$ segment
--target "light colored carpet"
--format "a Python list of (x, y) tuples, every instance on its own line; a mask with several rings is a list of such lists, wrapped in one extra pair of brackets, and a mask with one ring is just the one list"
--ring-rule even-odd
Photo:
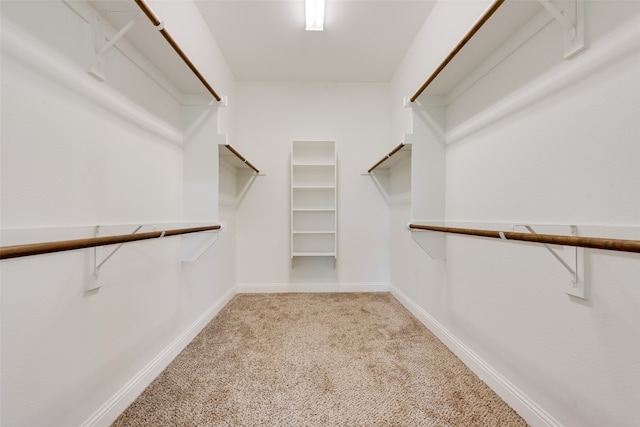
[(114, 423), (113, 426), (464, 426), (524, 426), (528, 425), (400, 304), (388, 293), (296, 293), (292, 294), (253, 294), (237, 295)]

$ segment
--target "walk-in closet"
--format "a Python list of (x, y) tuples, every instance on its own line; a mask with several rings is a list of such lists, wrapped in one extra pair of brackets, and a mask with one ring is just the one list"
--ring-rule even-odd
[(0, 5), (0, 424), (7, 427), (126, 426), (431, 426), (634, 427), (640, 423), (640, 31), (639, 0), (1, 0)]

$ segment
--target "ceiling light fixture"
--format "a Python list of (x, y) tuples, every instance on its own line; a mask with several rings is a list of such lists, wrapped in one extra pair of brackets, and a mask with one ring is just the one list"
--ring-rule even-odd
[(325, 0), (305, 0), (306, 25), (305, 30), (308, 31), (323, 31)]

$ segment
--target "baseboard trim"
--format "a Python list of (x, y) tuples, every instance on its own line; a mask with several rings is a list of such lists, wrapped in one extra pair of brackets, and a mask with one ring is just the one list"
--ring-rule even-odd
[(389, 284), (385, 283), (245, 283), (236, 285), (237, 293), (279, 293), (302, 292), (389, 292)]
[(428, 313), (396, 287), (391, 284), (390, 293), (433, 333), (459, 358), (509, 405), (533, 427), (562, 427), (562, 424), (555, 419), (506, 378), (466, 345)]
[(81, 427), (96, 427), (109, 426), (139, 395), (194, 338), (236, 294), (236, 288), (232, 287), (181, 334), (153, 359), (147, 365), (108, 400), (90, 417), (83, 423)]

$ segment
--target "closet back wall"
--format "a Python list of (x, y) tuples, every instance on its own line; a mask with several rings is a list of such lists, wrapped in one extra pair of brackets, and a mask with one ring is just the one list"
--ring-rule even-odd
[[(362, 174), (376, 161), (379, 153), (387, 151), (394, 144), (389, 135), (389, 85), (385, 83), (281, 83), (239, 82), (237, 88), (236, 124), (238, 147), (250, 158), (256, 158), (266, 175), (258, 178), (238, 206), (237, 265), (238, 292), (325, 291), (358, 291), (387, 290), (389, 282), (389, 250), (388, 209), (384, 198), (371, 178)], [(290, 153), (292, 140), (335, 140), (337, 152), (338, 230), (338, 255), (335, 269), (333, 258), (295, 258), (291, 263), (289, 246), (290, 218)]]

